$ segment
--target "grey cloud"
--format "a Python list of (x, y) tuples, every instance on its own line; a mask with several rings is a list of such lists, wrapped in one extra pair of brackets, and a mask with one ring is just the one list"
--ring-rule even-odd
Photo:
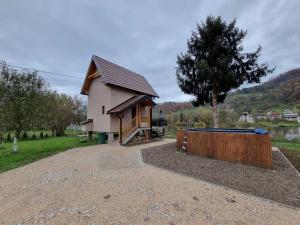
[(50, 75), (44, 75), (54, 89), (74, 95), (80, 93), (81, 83), (93, 53), (120, 65), (144, 75), (162, 97), (157, 101), (176, 101), (191, 100), (190, 96), (184, 95), (177, 86), (175, 77), (176, 55), (186, 50), (186, 41), (190, 36), (197, 22), (203, 22), (208, 14), (220, 15), (228, 21), (236, 17), (239, 28), (248, 29), (248, 36), (245, 41), (245, 50), (252, 51), (259, 45), (263, 46), (262, 60), (277, 68), (276, 74), (299, 66), (300, 56), (300, 30), (296, 28), (300, 21), (299, 9), (300, 2), (296, 0), (273, 1), (269, 0), (261, 1), (232, 0), (214, 1), (205, 0), (201, 1), (161, 1), (157, 0), (137, 1), (100, 1), (96, 0), (86, 1), (49, 1), (29, 0), (25, 1), (10, 0), (1, 3), (0, 14), (0, 58), (12, 64), (67, 74), (79, 77), (72, 80), (55, 78)]

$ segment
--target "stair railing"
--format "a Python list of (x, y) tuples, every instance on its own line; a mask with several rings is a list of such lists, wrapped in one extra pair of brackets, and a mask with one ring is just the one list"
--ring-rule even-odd
[(127, 137), (131, 132), (137, 128), (137, 120), (135, 116), (134, 118), (127, 122), (128, 123), (122, 124), (122, 138)]

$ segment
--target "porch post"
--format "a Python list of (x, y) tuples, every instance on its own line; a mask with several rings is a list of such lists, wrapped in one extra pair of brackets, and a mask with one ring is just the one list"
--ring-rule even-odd
[(91, 142), (92, 142), (92, 137), (93, 131), (88, 131), (88, 141)]
[(120, 120), (120, 124), (119, 133), (119, 141), (121, 145), (122, 143), (122, 116), (119, 116)]
[(139, 117), (140, 111), (139, 104), (137, 104), (136, 107), (137, 111), (136, 116), (137, 118), (136, 119), (137, 127), (139, 127), (140, 121), (140, 115)]
[(150, 107), (150, 119), (149, 117), (150, 123), (149, 121), (150, 127), (150, 138), (151, 140), (152, 126), (152, 105), (150, 105), (149, 109)]
[(119, 136), (120, 144), (122, 144), (122, 117), (120, 117), (120, 127)]

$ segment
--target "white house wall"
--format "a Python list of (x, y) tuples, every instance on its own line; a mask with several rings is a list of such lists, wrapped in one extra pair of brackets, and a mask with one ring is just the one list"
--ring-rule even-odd
[[(88, 119), (93, 119), (93, 131), (102, 132), (119, 132), (119, 118), (115, 115), (107, 114), (107, 111), (132, 97), (136, 95), (136, 93), (128, 90), (115, 87), (108, 86), (101, 82), (100, 78), (96, 78), (91, 84), (89, 89), (88, 100)], [(102, 106), (105, 106), (105, 115), (102, 114)], [(125, 119), (129, 119), (129, 111), (128, 111)]]
[[(111, 102), (111, 92), (110, 88), (100, 81), (99, 77), (92, 82), (89, 90), (88, 99), (88, 119), (93, 119), (93, 131), (104, 132), (110, 132), (110, 115), (106, 114), (107, 110), (111, 109), (110, 108)], [(105, 106), (105, 112), (103, 115), (102, 112), (102, 106)]]
[[(115, 87), (111, 87), (111, 108), (112, 108), (118, 105), (136, 95), (135, 93), (128, 90)], [(119, 132), (119, 126), (120, 128), (119, 122), (119, 118), (116, 117), (118, 116), (112, 115), (111, 114), (110, 121), (110, 132)], [(126, 112), (125, 113), (123, 120), (126, 124), (126, 120), (127, 122), (129, 118), (129, 112), (131, 117), (131, 109)]]

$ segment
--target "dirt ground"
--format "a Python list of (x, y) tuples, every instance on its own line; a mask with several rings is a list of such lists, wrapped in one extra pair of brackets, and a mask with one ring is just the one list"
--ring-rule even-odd
[(299, 224), (300, 218), (300, 210), (251, 196), (190, 177), (185, 176), (144, 163), (141, 156), (141, 149), (174, 142), (172, 139), (129, 148), (111, 145), (102, 145), (73, 149), (16, 169), (0, 174), (0, 224), (102, 224), (106, 225), (111, 224), (219, 224)]
[(183, 153), (176, 151), (176, 146), (173, 142), (172, 144), (164, 145), (150, 148), (142, 150), (143, 159), (147, 163), (200, 179), (213, 183), (254, 195), (300, 208), (300, 177), (283, 156), (280, 151), (273, 151), (273, 169), (267, 169), (224, 161), (211, 159), (203, 157), (187, 155)]

